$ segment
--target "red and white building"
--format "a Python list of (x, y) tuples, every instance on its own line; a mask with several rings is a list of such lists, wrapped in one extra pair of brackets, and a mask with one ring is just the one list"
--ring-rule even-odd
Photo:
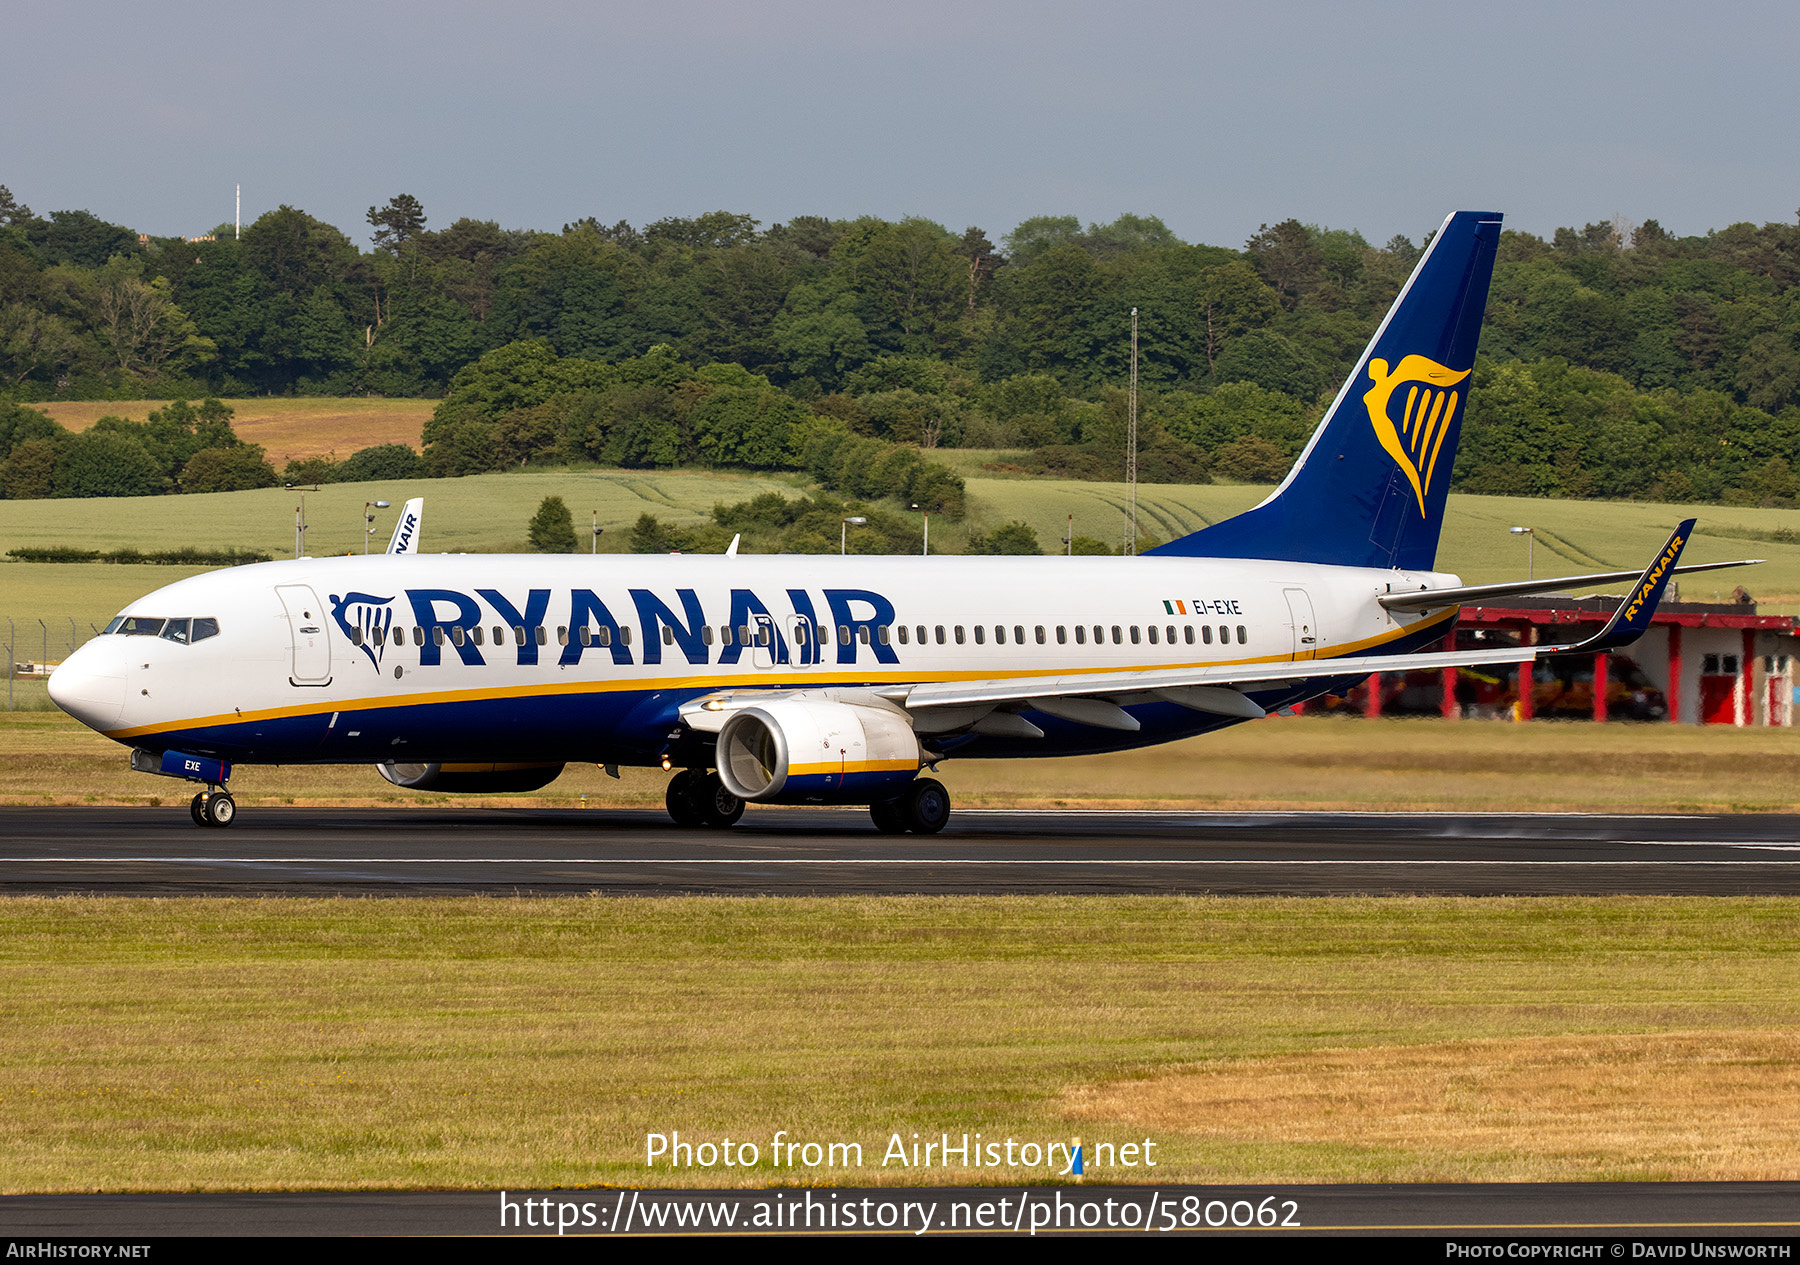
[[(1643, 638), (1623, 652), (1544, 660), (1497, 672), (1465, 668), (1374, 677), (1351, 692), (1342, 707), (1370, 715), (1436, 712), (1448, 718), (1494, 716), (1524, 720), (1548, 716), (1599, 721), (1635, 719), (1682, 723), (1785, 726), (1793, 723), (1794, 665), (1800, 650), (1800, 618), (1758, 614), (1753, 603), (1716, 604), (1664, 601)], [(1576, 642), (1598, 631), (1617, 605), (1618, 598), (1539, 598), (1463, 608), (1452, 639), (1457, 648)]]

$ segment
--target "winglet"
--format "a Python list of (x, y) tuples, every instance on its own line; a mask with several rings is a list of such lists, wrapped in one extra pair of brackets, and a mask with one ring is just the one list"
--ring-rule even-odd
[(1591, 652), (1621, 647), (1635, 642), (1648, 628), (1679, 557), (1690, 536), (1696, 520), (1690, 519), (1679, 524), (1657, 556), (1646, 569), (1605, 626), (1593, 636), (1566, 648), (1546, 649), (1545, 653)]
[(386, 551), (388, 555), (416, 554), (422, 514), (423, 497), (410, 499), (405, 503)]

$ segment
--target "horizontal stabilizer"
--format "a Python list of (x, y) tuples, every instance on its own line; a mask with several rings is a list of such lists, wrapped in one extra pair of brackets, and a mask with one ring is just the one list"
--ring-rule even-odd
[[(1424, 589), (1414, 592), (1391, 593), (1377, 598), (1379, 604), (1389, 610), (1425, 610), (1457, 605), (1475, 604), (1502, 598), (1555, 592), (1638, 579), (1642, 573), (1635, 571), (1619, 571), (1538, 580), (1438, 589)], [(1760, 564), (1763, 558), (1725, 562), (1694, 564), (1672, 568), (1671, 575), (1681, 575)]]

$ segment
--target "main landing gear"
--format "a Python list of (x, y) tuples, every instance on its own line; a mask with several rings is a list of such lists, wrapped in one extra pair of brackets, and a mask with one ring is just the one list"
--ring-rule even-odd
[(893, 799), (875, 803), (870, 806), (871, 817), (878, 831), (890, 834), (906, 833), (935, 834), (942, 830), (949, 820), (950, 802), (946, 789), (935, 779), (921, 778), (910, 784), (905, 793)]
[(190, 803), (190, 814), (197, 826), (228, 827), (234, 822), (236, 810), (235, 801), (223, 787), (196, 794)]
[(717, 773), (685, 768), (672, 778), (667, 789), (665, 802), (668, 813), (676, 824), (685, 827), (703, 826), (718, 829), (730, 827), (742, 817), (745, 803), (725, 788)]

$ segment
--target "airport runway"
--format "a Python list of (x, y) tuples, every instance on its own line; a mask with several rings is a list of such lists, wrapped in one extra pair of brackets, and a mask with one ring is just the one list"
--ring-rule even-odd
[(687, 830), (649, 811), (248, 808), (230, 829), (196, 829), (183, 808), (0, 809), (0, 892), (424, 895), (469, 892), (667, 894), (1009, 893), (1426, 894), (1800, 894), (1800, 816), (1613, 816), (1570, 814), (1433, 814), (958, 811), (945, 833), (931, 837), (880, 835), (857, 809), (753, 809), (730, 831)]

